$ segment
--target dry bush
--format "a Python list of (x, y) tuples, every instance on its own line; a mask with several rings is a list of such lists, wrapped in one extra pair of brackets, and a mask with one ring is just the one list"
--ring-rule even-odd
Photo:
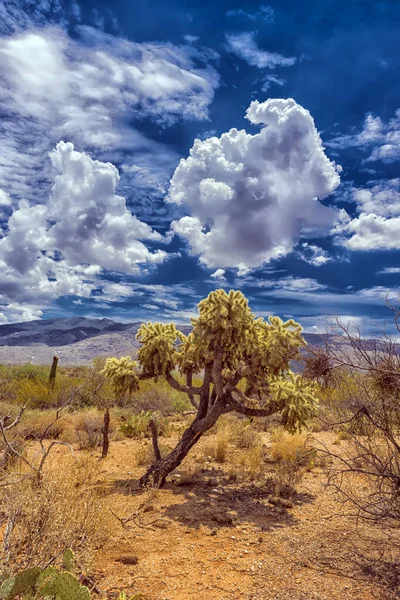
[(260, 434), (254, 430), (251, 423), (247, 421), (237, 419), (238, 423), (235, 429), (234, 434), (233, 442), (238, 448), (243, 449), (250, 449), (261, 444)]
[[(19, 460), (19, 456), (14, 452), (10, 448), (4, 441), (1, 437), (0, 442), (0, 471), (4, 474), (8, 471), (16, 466)], [(22, 437), (15, 433), (11, 433), (8, 437), (8, 440), (12, 446), (13, 449), (20, 455), (25, 456), (27, 443)]]
[(136, 410), (145, 411), (157, 411), (161, 414), (166, 415), (172, 414), (173, 410), (171, 395), (166, 390), (160, 389), (154, 386), (146, 390), (141, 390), (135, 395), (134, 404)]
[[(141, 382), (139, 392), (136, 393), (132, 404), (138, 409), (148, 411), (146, 410), (156, 411), (164, 415), (168, 415), (176, 412), (180, 413), (188, 410), (193, 409), (186, 394), (171, 388), (164, 378), (160, 377), (157, 381), (145, 381)], [(199, 385), (200, 380), (198, 381), (194, 377), (192, 385)], [(176, 378), (184, 384), (184, 380), (177, 374), (175, 374)]]
[(36, 410), (29, 410), (24, 413), (18, 427), (18, 434), (25, 439), (40, 439), (45, 432), (45, 438), (58, 439), (70, 425), (70, 417), (66, 414), (56, 421), (54, 421), (56, 414), (54, 410), (48, 410), (44, 411)]
[[(154, 456), (154, 452), (152, 444), (148, 442), (143, 442), (137, 449), (135, 453), (135, 461), (137, 466), (146, 466), (152, 464), (155, 460)], [(158, 444), (160, 452), (162, 457), (166, 456), (171, 450), (168, 446), (159, 441)]]
[[(335, 373), (335, 378), (325, 387), (323, 402), (330, 409), (326, 416), (327, 423), (337, 435), (335, 446), (321, 444), (331, 463), (328, 482), (337, 491), (337, 499), (344, 501), (356, 517), (365, 519), (379, 525), (381, 530), (399, 530), (400, 520), (400, 410), (400, 355), (398, 343), (384, 332), (380, 333), (378, 339), (365, 339), (355, 325), (343, 325), (338, 318), (325, 350), (330, 367)], [(400, 311), (388, 304), (395, 314), (395, 326), (400, 332)]]
[(154, 455), (148, 443), (145, 443), (140, 445), (137, 449), (135, 453), (135, 461), (137, 466), (146, 466), (150, 464), (154, 459)]
[(271, 434), (272, 444), (269, 450), (271, 458), (275, 462), (274, 473), (274, 477), (277, 495), (284, 497), (290, 497), (296, 493), (296, 488), (304, 476), (305, 472), (312, 469), (317, 458), (317, 454), (314, 448), (311, 447), (309, 438), (303, 433), (291, 434), (280, 428), (276, 428)]
[(238, 459), (234, 466), (234, 469), (231, 469), (231, 479), (232, 477), (232, 473), (236, 471), (237, 480), (257, 480), (261, 478), (265, 472), (264, 451), (263, 446), (259, 444), (240, 452)]
[(168, 418), (162, 416), (156, 413), (142, 411), (134, 415), (130, 415), (128, 419), (124, 421), (120, 424), (120, 430), (124, 435), (126, 437), (136, 439), (151, 438), (151, 434), (149, 426), (151, 420), (155, 421), (158, 435), (166, 437), (170, 434), (170, 426)]
[(290, 461), (297, 459), (300, 463), (306, 459), (308, 452), (306, 447), (307, 437), (304, 433), (300, 433), (292, 435), (282, 429), (277, 428), (271, 432), (271, 436), (272, 444), (270, 448), (270, 453), (273, 461), (277, 462)]
[(0, 487), (1, 516), (0, 522), (5, 528), (1, 560), (3, 565), (12, 572), (18, 571), (31, 566), (43, 566), (62, 553), (63, 549), (70, 547), (75, 551), (80, 566), (84, 568), (89, 564), (95, 550), (106, 540), (110, 530), (109, 514), (98, 495), (94, 486), (98, 473), (94, 464), (86, 459), (67, 458), (54, 455), (46, 465), (43, 477), (39, 480), (26, 472), (24, 478), (20, 468), (16, 473), (12, 484)]
[(216, 434), (216, 435), (211, 438), (208, 438), (203, 448), (204, 456), (205, 458), (209, 457), (217, 462), (222, 463), (226, 461), (229, 443), (230, 438), (229, 433), (226, 429), (219, 429)]
[[(79, 444), (81, 449), (93, 449), (101, 445), (102, 439), (103, 415), (95, 409), (90, 409), (74, 414), (74, 427)], [(110, 433), (112, 429), (112, 426), (110, 426)]]

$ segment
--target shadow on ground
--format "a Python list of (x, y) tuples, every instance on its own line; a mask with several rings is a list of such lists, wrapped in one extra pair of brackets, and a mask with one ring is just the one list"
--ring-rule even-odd
[[(272, 528), (292, 526), (297, 523), (297, 519), (291, 515), (290, 510), (292, 504), (303, 504), (313, 502), (314, 496), (306, 494), (298, 494), (290, 501), (274, 497), (270, 481), (260, 485), (249, 483), (232, 483), (221, 470), (214, 468), (204, 469), (202, 475), (196, 475), (195, 479), (186, 479), (178, 474), (165, 484), (164, 489), (179, 497), (177, 504), (172, 502), (162, 507), (162, 516), (180, 523), (189, 528), (197, 529), (201, 526), (206, 526), (212, 531), (228, 527), (234, 527), (238, 525), (251, 524), (258, 526), (264, 531), (268, 531)], [(131, 495), (137, 495), (144, 492), (139, 487), (137, 482), (120, 480), (114, 483), (114, 489), (120, 493)]]

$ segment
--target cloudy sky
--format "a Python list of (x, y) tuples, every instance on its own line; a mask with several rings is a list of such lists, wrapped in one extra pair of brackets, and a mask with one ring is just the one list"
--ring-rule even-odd
[(400, 37), (400, 3), (389, 0), (276, 0), (270, 3), (222, 1), (104, 0), (2, 0), (0, 14), (0, 323), (63, 316), (84, 315), (129, 320), (189, 320), (199, 299), (217, 287), (242, 289), (257, 314), (295, 317), (309, 330), (324, 330), (326, 319), (335, 314), (350, 319), (367, 331), (392, 319), (384, 303), (387, 295), (396, 303), (400, 289)]

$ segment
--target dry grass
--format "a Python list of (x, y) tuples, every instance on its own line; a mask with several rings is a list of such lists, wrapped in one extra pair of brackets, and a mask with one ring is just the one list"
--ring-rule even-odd
[(230, 436), (228, 431), (224, 429), (221, 429), (217, 431), (216, 435), (211, 438), (207, 439), (204, 445), (203, 450), (205, 458), (210, 458), (215, 461), (221, 463), (226, 462), (228, 450)]
[(270, 448), (270, 453), (273, 461), (277, 462), (290, 461), (296, 459), (301, 459), (301, 457), (306, 451), (306, 444), (307, 438), (306, 434), (294, 434), (292, 435), (280, 428), (276, 428), (271, 434), (272, 444)]
[(0, 488), (0, 501), (2, 509), (1, 520), (6, 527), (8, 523), (10, 532), (3, 547), (2, 563), (12, 572), (36, 565), (44, 566), (55, 557), (59, 556), (65, 547), (71, 547), (76, 553), (79, 565), (84, 568), (89, 564), (95, 550), (106, 540), (110, 530), (110, 518), (94, 486), (98, 473), (97, 465), (87, 457), (77, 459), (54, 454), (46, 466), (43, 479), (39, 482), (27, 473), (22, 479), (15, 479), (13, 485)]
[(238, 458), (230, 475), (232, 479), (232, 474), (236, 469), (237, 480), (252, 480), (250, 481), (258, 480), (265, 472), (264, 453), (262, 445), (255, 445), (247, 450), (242, 450), (239, 454)]
[(296, 488), (303, 478), (306, 471), (310, 471), (315, 465), (316, 457), (316, 451), (310, 446), (308, 437), (305, 433), (290, 434), (281, 428), (276, 428), (271, 434), (272, 444), (270, 448), (270, 456), (275, 463), (274, 476), (277, 494), (283, 497), (289, 497), (295, 494)]
[[(79, 444), (81, 449), (93, 449), (99, 446), (102, 441), (103, 414), (95, 409), (91, 409), (74, 414), (74, 427)], [(114, 428), (110, 427), (110, 431)]]
[(56, 416), (56, 410), (50, 410), (43, 411), (39, 410), (31, 410), (25, 412), (18, 427), (18, 434), (25, 439), (40, 439), (43, 435), (50, 424), (52, 424), (46, 433), (45, 437), (48, 439), (56, 439), (60, 437), (67, 428), (71, 426), (71, 419), (69, 415), (65, 414), (60, 419), (53, 423)]

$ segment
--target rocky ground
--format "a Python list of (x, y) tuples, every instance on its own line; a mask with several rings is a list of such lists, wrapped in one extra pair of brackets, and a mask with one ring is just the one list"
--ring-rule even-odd
[[(272, 495), (269, 484), (238, 483), (230, 481), (226, 472), (227, 465), (207, 462), (195, 473), (189, 460), (163, 490), (140, 490), (136, 482), (145, 467), (133, 467), (139, 442), (127, 440), (113, 443), (109, 457), (102, 464), (98, 483), (103, 487), (106, 499), (115, 516), (115, 533), (106, 545), (96, 556), (93, 573), (99, 588), (106, 590), (126, 588), (128, 595), (141, 592), (140, 598), (148, 600), (182, 600), (202, 598), (209, 600), (351, 600), (394, 599), (400, 597), (392, 569), (377, 559), (385, 543), (379, 532), (364, 525), (357, 526), (325, 486), (325, 474), (320, 467), (306, 474), (293, 501), (281, 500)], [(132, 518), (123, 527), (118, 519)], [(395, 560), (393, 552), (389, 559)]]

